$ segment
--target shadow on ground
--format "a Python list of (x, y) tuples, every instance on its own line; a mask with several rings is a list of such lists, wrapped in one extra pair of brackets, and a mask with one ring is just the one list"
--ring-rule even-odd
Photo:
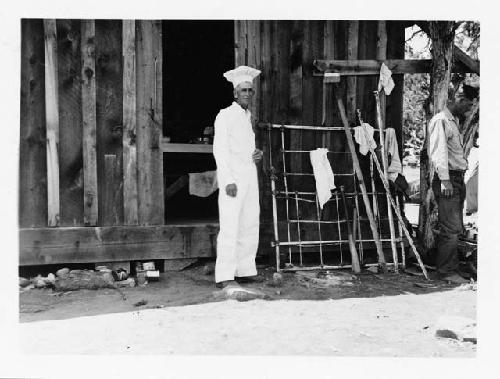
[[(162, 273), (159, 282), (151, 282), (145, 286), (122, 289), (127, 298), (123, 301), (120, 293), (114, 289), (86, 290), (60, 293), (47, 289), (31, 289), (20, 294), (20, 321), (25, 322), (54, 319), (61, 319), (110, 313), (188, 305), (219, 301), (214, 295), (217, 290), (214, 285), (213, 272), (207, 275), (203, 266), (199, 265), (177, 272)], [(266, 267), (258, 271), (266, 279), (261, 283), (243, 286), (259, 289), (267, 295), (269, 300), (324, 300), (350, 298), (365, 298), (381, 296), (394, 296), (404, 294), (424, 294), (440, 291), (446, 291), (456, 287), (437, 280), (428, 281), (422, 276), (402, 272), (398, 273), (376, 274), (367, 271), (357, 275), (352, 275), (349, 270), (342, 270), (331, 271), (329, 275), (335, 281), (315, 280), (314, 274), (283, 273), (282, 285), (277, 286), (273, 280), (274, 268)]]

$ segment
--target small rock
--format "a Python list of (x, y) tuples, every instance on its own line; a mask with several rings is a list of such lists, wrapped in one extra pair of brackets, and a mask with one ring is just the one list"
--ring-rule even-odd
[(70, 269), (68, 268), (62, 268), (56, 272), (56, 276), (60, 278), (64, 278), (68, 276), (70, 271)]
[(47, 277), (47, 278), (46, 282), (47, 281), (52, 284), (54, 284), (56, 279), (56, 277), (53, 273), (49, 273)]
[(145, 305), (149, 302), (147, 300), (143, 299), (139, 301), (133, 304), (137, 307)]
[(46, 286), (46, 281), (40, 276), (35, 278), (34, 277), (33, 284), (35, 288), (45, 288)]
[(30, 285), (31, 281), (23, 277), (19, 277), (19, 286), (22, 288), (24, 288)]
[(373, 273), (377, 274), (379, 271), (377, 266), (371, 266), (366, 269), (366, 270)]
[(272, 282), (274, 286), (279, 287), (281, 287), (283, 283), (283, 275), (280, 273), (274, 273), (273, 276)]
[(435, 333), (436, 337), (444, 338), (457, 339), (455, 340), (465, 341), (466, 339), (471, 342), (476, 340), (476, 321), (472, 319), (464, 317), (458, 316), (443, 316), (438, 319), (435, 327), (436, 331)]

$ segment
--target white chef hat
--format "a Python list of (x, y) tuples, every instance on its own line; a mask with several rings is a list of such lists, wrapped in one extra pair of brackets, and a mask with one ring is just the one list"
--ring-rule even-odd
[(258, 76), (262, 72), (259, 70), (251, 67), (245, 66), (240, 66), (235, 69), (225, 72), (223, 75), (226, 79), (232, 83), (234, 88), (235, 88), (240, 84), (244, 82), (248, 82), (252, 83), (254, 78)]

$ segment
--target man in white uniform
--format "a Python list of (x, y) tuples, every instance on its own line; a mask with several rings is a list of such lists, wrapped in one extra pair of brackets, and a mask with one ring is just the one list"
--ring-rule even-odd
[(254, 92), (253, 85), (253, 79), (260, 74), (259, 70), (245, 66), (241, 66), (225, 73), (224, 77), (233, 84), (235, 101), (228, 107), (220, 111), (216, 118), (213, 151), (217, 167), (217, 178), (219, 186), (219, 209), (220, 229), (217, 241), (217, 257), (215, 271), (215, 281), (219, 287), (226, 287), (230, 285), (237, 285), (235, 279), (251, 279), (257, 275), (255, 260), (259, 239), (259, 195), (256, 163), (262, 159), (262, 151), (255, 148), (255, 135), (252, 127), (251, 114), (249, 108)]

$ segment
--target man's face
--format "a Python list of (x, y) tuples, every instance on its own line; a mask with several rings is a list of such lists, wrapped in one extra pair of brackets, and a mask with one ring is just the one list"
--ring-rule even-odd
[(247, 82), (243, 82), (238, 85), (235, 89), (235, 101), (241, 106), (246, 109), (249, 106), (254, 93), (253, 87), (251, 83)]
[(473, 105), (473, 101), (467, 98), (462, 94), (457, 94), (455, 97), (454, 102), (453, 109), (454, 107), (454, 111), (453, 113), (460, 118), (465, 118), (469, 115)]

